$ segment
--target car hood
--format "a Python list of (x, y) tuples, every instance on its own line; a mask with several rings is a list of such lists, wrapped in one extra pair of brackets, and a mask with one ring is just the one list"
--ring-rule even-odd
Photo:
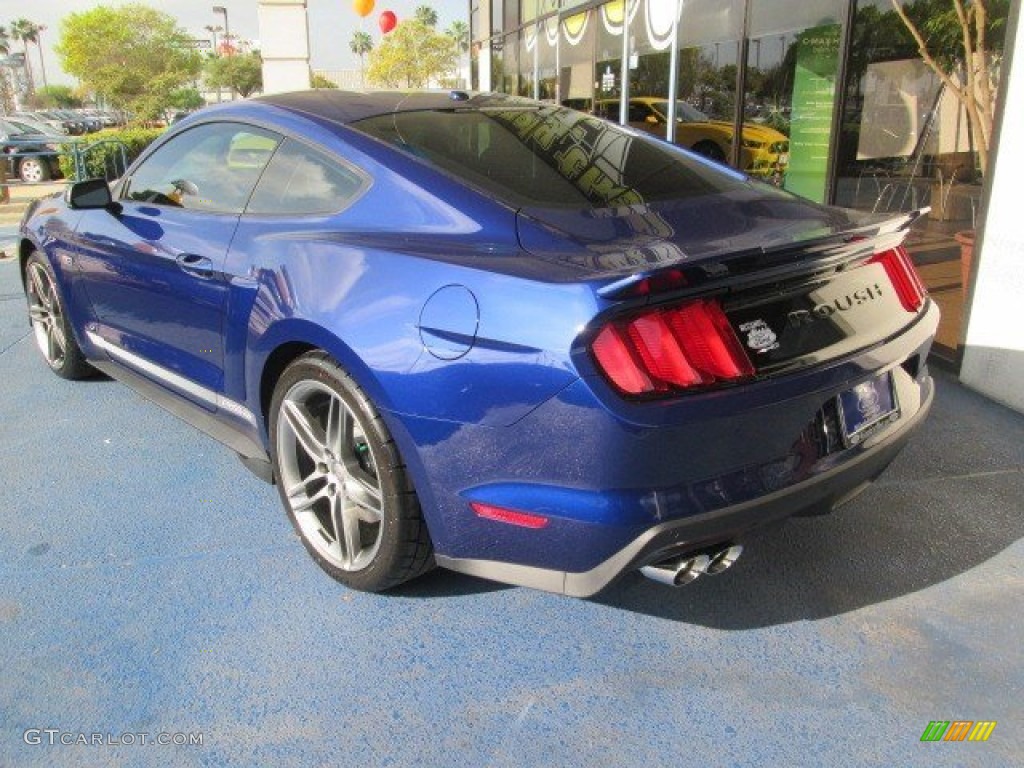
[(818, 205), (784, 192), (752, 185), (727, 193), (614, 209), (521, 209), (517, 215), (520, 245), (531, 254), (592, 277), (610, 279), (671, 266), (714, 261), (729, 256), (772, 252), (824, 241), (846, 238), (855, 234), (870, 238), (890, 217)]

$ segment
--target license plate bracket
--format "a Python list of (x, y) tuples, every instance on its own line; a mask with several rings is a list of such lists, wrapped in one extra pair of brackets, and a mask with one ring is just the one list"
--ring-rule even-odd
[(837, 403), (844, 442), (848, 447), (861, 443), (870, 432), (896, 420), (899, 416), (900, 412), (891, 373), (886, 373), (878, 377), (866, 381), (840, 394), (837, 399)]

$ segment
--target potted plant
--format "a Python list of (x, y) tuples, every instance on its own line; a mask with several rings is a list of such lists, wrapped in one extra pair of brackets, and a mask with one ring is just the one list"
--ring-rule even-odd
[[(898, 0), (890, 0), (895, 11), (915, 41), (923, 61), (938, 77), (945, 87), (958, 101), (966, 113), (972, 142), (977, 154), (977, 168), (982, 178), (987, 174), (995, 112), (995, 96), (1000, 67), (1005, 24), (1009, 8), (1009, 0), (918, 0), (905, 6)], [(976, 233), (973, 228), (953, 235), (961, 247), (961, 268), (963, 287), (966, 293)]]

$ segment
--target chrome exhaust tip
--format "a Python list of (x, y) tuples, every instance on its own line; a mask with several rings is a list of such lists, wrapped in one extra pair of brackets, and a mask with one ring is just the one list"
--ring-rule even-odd
[(722, 573), (733, 565), (739, 558), (743, 550), (743, 546), (738, 544), (734, 544), (711, 555), (709, 564), (706, 570), (707, 574), (715, 574)]
[(641, 567), (640, 571), (646, 577), (656, 582), (675, 587), (681, 587), (691, 583), (707, 571), (711, 560), (707, 554), (700, 554), (694, 556), (679, 558)]

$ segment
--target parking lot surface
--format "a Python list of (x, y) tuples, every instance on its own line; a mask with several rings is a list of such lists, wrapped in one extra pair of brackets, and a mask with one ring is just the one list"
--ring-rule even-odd
[[(309, 559), (290, 528), (274, 489), (251, 476), (230, 452), (111, 380), (68, 383), (48, 373), (29, 333), (15, 264), (3, 260), (0, 273), (0, 766), (386, 766), (647, 766), (669, 764), (724, 766), (1017, 766), (1024, 751), (1024, 568), (1024, 418), (974, 394), (940, 371), (936, 406), (928, 423), (880, 482), (833, 516), (793, 520), (750, 537), (743, 558), (728, 572), (675, 591), (633, 575), (587, 602), (438, 571), (387, 595), (356, 594), (331, 581)], [(987, 742), (921, 742), (926, 726), (933, 721), (996, 721)]]

